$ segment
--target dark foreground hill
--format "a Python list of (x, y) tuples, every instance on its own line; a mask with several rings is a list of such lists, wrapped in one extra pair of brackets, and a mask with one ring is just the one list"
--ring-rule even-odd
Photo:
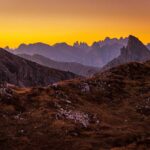
[(36, 54), (31, 56), (31, 55), (24, 54), (20, 54), (19, 56), (28, 60), (35, 62), (44, 66), (51, 67), (49, 68), (54, 68), (59, 70), (68, 71), (72, 72), (81, 76), (91, 76), (100, 70), (99, 68), (87, 66), (77, 63), (71, 62), (61, 62), (55, 61), (41, 55)]
[(5, 82), (21, 86), (34, 86), (41, 85), (43, 86), (48, 85), (51, 83), (57, 82), (63, 80), (69, 79), (77, 77), (76, 75), (72, 73), (66, 72), (61, 71), (42, 66), (33, 62), (26, 60), (20, 57), (14, 55), (8, 52), (3, 49), (0, 49), (0, 82)]
[(131, 63), (114, 68), (89, 79), (77, 79), (58, 83), (46, 88), (19, 89), (15, 88), (11, 89), (7, 88), (1, 88), (0, 93), (1, 93), (0, 100), (0, 149), (9, 150), (55, 150), (115, 150), (146, 150), (150, 149), (150, 68), (150, 62), (144, 63)]

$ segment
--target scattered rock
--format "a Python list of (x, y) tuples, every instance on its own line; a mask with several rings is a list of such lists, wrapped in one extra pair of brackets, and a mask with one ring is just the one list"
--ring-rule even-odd
[(83, 83), (81, 86), (81, 91), (84, 92), (90, 92), (90, 87), (88, 83)]
[(86, 113), (78, 111), (66, 110), (62, 108), (63, 109), (60, 109), (56, 116), (57, 120), (59, 118), (64, 118), (70, 120), (71, 120), (75, 123), (79, 123), (79, 124), (83, 125), (83, 127), (87, 128), (90, 124), (91, 123), (99, 124), (100, 122), (95, 115), (93, 115)]

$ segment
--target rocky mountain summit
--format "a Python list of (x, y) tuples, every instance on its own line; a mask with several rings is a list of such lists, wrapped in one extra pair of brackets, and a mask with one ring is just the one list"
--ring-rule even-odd
[(130, 37), (129, 35), (128, 42), (127, 46), (122, 48), (121, 50), (121, 54), (116, 58), (110, 62), (105, 66), (104, 65), (103, 70), (107, 69), (123, 64), (130, 62), (143, 62), (147, 60), (150, 60), (150, 52), (148, 48), (137, 38), (131, 35)]

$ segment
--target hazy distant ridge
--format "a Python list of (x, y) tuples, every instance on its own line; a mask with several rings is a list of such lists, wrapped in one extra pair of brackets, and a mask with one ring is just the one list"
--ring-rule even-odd
[[(47, 44), (42, 43), (38, 43), (26, 45), (27, 44), (22, 44), (17, 48), (13, 51), (16, 54), (26, 54), (31, 55), (38, 54), (46, 57), (52, 60), (58, 61), (61, 62), (74, 62), (89, 66), (99, 67), (99, 68), (103, 66), (116, 57), (120, 54), (120, 49), (127, 44), (128, 38), (121, 38), (119, 39), (115, 38), (111, 39), (107, 37), (105, 40), (101, 41), (95, 42), (90, 46), (86, 43), (82, 42), (75, 42), (73, 46), (69, 45), (65, 43), (56, 43), (55, 45), (51, 46)], [(7, 50), (10, 50), (8, 47)]]

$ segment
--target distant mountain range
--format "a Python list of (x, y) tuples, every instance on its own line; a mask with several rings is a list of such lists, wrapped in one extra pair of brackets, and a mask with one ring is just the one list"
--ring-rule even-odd
[(52, 83), (68, 79), (73, 79), (71, 78), (79, 77), (73, 73), (61, 71), (55, 69), (51, 69), (47, 67), (42, 66), (38, 64), (27, 60), (12, 54), (3, 49), (0, 49), (0, 83), (4, 83), (5, 82), (16, 85), (21, 86), (44, 86), (48, 85)]
[(97, 66), (97, 67), (101, 67), (108, 63), (110, 61), (118, 56), (119, 56), (120, 52), (120, 49), (125, 45), (123, 44), (118, 42), (117, 44), (117, 42), (115, 43), (112, 42), (112, 44), (107, 44), (102, 46), (101, 47), (99, 43), (95, 42), (92, 46), (90, 51), (89, 51), (85, 57), (84, 62), (85, 63), (88, 65)]
[(111, 61), (105, 66), (104, 66), (102, 70), (106, 70), (110, 68), (115, 67), (119, 65), (125, 64), (131, 62), (143, 62), (149, 60), (150, 60), (150, 52), (148, 48), (137, 38), (131, 35), (132, 36), (129, 36), (128, 42), (127, 46), (122, 48), (121, 50), (121, 54), (116, 58)]
[(22, 54), (18, 54), (18, 56), (22, 57), (28, 60), (35, 62), (44, 66), (46, 66), (50, 68), (54, 68), (60, 70), (73, 72), (73, 73), (83, 76), (91, 76), (95, 73), (98, 72), (99, 68), (87, 66), (82, 65), (82, 64), (70, 62), (71, 63), (65, 62), (61, 62), (55, 61), (41, 55), (35, 54), (31, 56), (32, 55)]
[(32, 55), (36, 54), (44, 56), (52, 60), (53, 60), (61, 62), (74, 62), (89, 66), (99, 67), (99, 68), (105, 65), (110, 61), (116, 57), (119, 56), (120, 52), (120, 49), (127, 44), (128, 38), (124, 38), (116, 39), (118, 38), (109, 39), (111, 38), (106, 38), (105, 40), (93, 43), (92, 46), (89, 46), (85, 43), (81, 43), (77, 42), (72, 46), (69, 45), (65, 43), (58, 43), (52, 46), (42, 43), (38, 43), (26, 45), (27, 44), (22, 44), (17, 48), (13, 51), (7, 47), (7, 49), (15, 54), (23, 54)]

